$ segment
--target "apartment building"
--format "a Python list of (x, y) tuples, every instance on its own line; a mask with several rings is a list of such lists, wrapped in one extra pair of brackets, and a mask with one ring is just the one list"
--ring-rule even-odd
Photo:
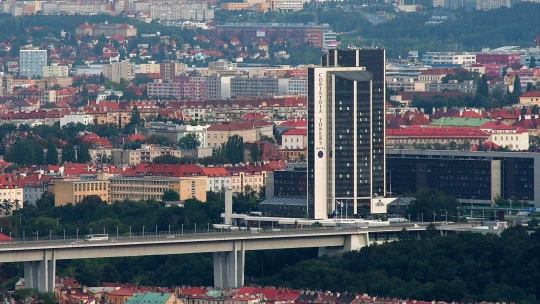
[(167, 20), (180, 20), (203, 21), (210, 21), (214, 19), (214, 10), (209, 8), (206, 1), (196, 2), (181, 2), (159, 1), (153, 1), (150, 7), (150, 11), (152, 19)]
[(221, 3), (219, 7), (223, 10), (235, 11), (238, 10), (253, 10), (260, 13), (264, 13), (264, 12), (268, 11), (269, 7), (268, 3), (264, 2), (260, 3), (256, 3), (255, 1), (251, 1), (247, 0), (249, 1), (238, 3)]
[(143, 144), (140, 149), (132, 150), (117, 150), (113, 152), (114, 162), (116, 164), (122, 164), (137, 165), (141, 163), (152, 163), (155, 158), (168, 155), (180, 158), (182, 155), (182, 150), (179, 150), (167, 147), (159, 147), (155, 145), (147, 144)]
[(473, 80), (458, 82), (458, 80), (452, 80), (447, 83), (431, 83), (425, 84), (425, 91), (435, 92), (448, 91), (457, 91), (465, 93), (475, 93), (477, 90), (477, 86)]
[(223, 167), (201, 167), (201, 169), (207, 177), (207, 191), (218, 192), (222, 191), (226, 189), (232, 189), (232, 177), (230, 173)]
[(441, 52), (427, 52), (422, 55), (422, 62), (427, 65), (468, 65), (476, 63), (476, 53), (469, 53)]
[(112, 202), (128, 200), (138, 201), (143, 200), (154, 200), (161, 201), (164, 192), (172, 188), (171, 185), (178, 180), (177, 179), (171, 178), (156, 178), (134, 177), (113, 177), (109, 178), (110, 186), (110, 198)]
[(271, 0), (271, 8), (273, 11), (284, 12), (293, 12), (303, 10), (304, 0)]
[(213, 76), (209, 77), (195, 76), (172, 76), (172, 72), (168, 81), (166, 78), (156, 79), (152, 82), (147, 84), (147, 92), (148, 96), (153, 96), (166, 97), (173, 96), (179, 99), (184, 99), (200, 101), (205, 100), (220, 100), (230, 98), (231, 94), (230, 84), (231, 78), (229, 77), (221, 77)]
[(135, 77), (135, 64), (131, 62), (123, 61), (125, 62), (114, 62), (110, 64), (102, 66), (102, 72), (105, 78), (115, 82), (120, 82), (121, 79), (130, 80)]
[(140, 73), (143, 74), (159, 74), (161, 70), (160, 67), (160, 63), (150, 62), (145, 64), (140, 64)]
[(307, 97), (307, 78), (297, 77), (293, 78), (288, 79), (287, 94), (290, 95), (296, 95), (302, 97)]
[(496, 9), (502, 7), (506, 7), (510, 8), (511, 6), (511, 1), (509, 0), (476, 0), (476, 10), (489, 10)]
[(273, 137), (273, 127), (272, 123), (265, 121), (259, 120), (257, 121), (239, 121), (223, 122), (225, 123), (210, 126), (207, 130), (207, 147), (219, 147), (227, 142), (229, 137), (236, 135), (242, 137), (244, 143), (251, 143), (259, 141), (262, 135)]
[(207, 142), (207, 138), (206, 133), (209, 126), (176, 125), (177, 124), (169, 123), (154, 122), (146, 124), (145, 128), (141, 128), (141, 134), (147, 138), (153, 135), (158, 136), (163, 136), (168, 138), (172, 142), (176, 143), (182, 138), (188, 134), (194, 133), (201, 143), (200, 147), (205, 147)]
[(12, 94), (13, 92), (13, 75), (9, 74), (4, 74), (4, 72), (0, 72), (0, 96), (7, 94)]
[(55, 196), (55, 206), (62, 206), (70, 203), (73, 204), (78, 204), (86, 197), (92, 195), (97, 195), (104, 201), (110, 203), (109, 190), (109, 181), (105, 180), (87, 179), (80, 179), (78, 180), (54, 180), (53, 183), (52, 192)]
[(69, 124), (75, 124), (75, 125), (79, 123), (86, 125), (92, 124), (94, 120), (93, 116), (89, 114), (83, 113), (74, 113), (72, 114), (67, 114), (60, 118), (60, 126), (62, 127)]
[[(12, 210), (16, 210), (17, 208), (21, 209), (24, 205), (24, 201), (23, 188), (20, 188), (18, 185), (4, 182), (0, 186), (0, 202), (6, 200), (10, 202), (12, 207)], [(6, 210), (0, 209), (0, 216), (6, 216), (5, 211)], [(18, 203), (18, 208), (17, 206)]]
[(76, 28), (76, 34), (82, 36), (91, 36), (98, 37), (102, 35), (109, 37), (117, 36), (126, 37), (132, 37), (137, 36), (137, 30), (134, 26), (127, 24), (111, 24), (107, 23), (95, 24), (91, 25), (86, 23)]
[(125, 125), (129, 123), (131, 119), (131, 111), (116, 111), (114, 112), (102, 112), (93, 114), (93, 118), (94, 124), (103, 125), (113, 124), (121, 128), (125, 127)]
[(229, 39), (236, 38), (246, 45), (256, 43), (262, 39), (270, 44), (274, 43), (278, 39), (285, 41), (291, 44), (302, 44), (307, 42), (312, 43), (314, 47), (323, 48), (323, 32), (332, 32), (332, 27), (327, 24), (318, 24), (311, 22), (307, 24), (261, 23), (230, 23), (217, 25), (214, 29), (209, 31), (209, 38), (212, 40), (222, 39), (222, 37)]
[(182, 63), (176, 62), (162, 62), (164, 63), (160, 63), (160, 70), (159, 68), (160, 78), (163, 79), (168, 80), (180, 75), (182, 73), (186, 71), (187, 67), (187, 65)]
[(34, 78), (40, 77), (39, 78), (43, 77), (43, 67), (47, 66), (47, 50), (38, 50), (20, 50), (19, 63), (19, 76), (26, 76)]
[(265, 185), (268, 174), (272, 171), (268, 166), (259, 164), (249, 164), (245, 165), (241, 165), (229, 166), (225, 167), (231, 177), (231, 188), (233, 192), (244, 193), (250, 193), (246, 190), (254, 191), (256, 193), (260, 192)]
[(307, 148), (307, 129), (292, 129), (287, 131), (282, 134), (282, 147), (287, 150), (303, 150)]
[(54, 77), (68, 77), (69, 75), (69, 71), (67, 66), (60, 66), (55, 65), (51, 66), (44, 66), (43, 69), (43, 78)]
[(287, 94), (288, 88), (288, 83), (289, 79), (279, 78), (247, 78), (235, 77), (230, 79), (231, 96), (263, 96), (282, 95)]

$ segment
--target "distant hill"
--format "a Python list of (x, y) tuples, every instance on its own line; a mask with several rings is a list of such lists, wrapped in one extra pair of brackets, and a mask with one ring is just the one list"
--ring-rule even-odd
[(518, 45), (524, 47), (534, 46), (536, 34), (540, 34), (540, 4), (528, 2), (517, 3), (513, 8), (504, 8), (488, 11), (479, 11), (455, 13), (456, 20), (433, 25), (425, 25), (431, 16), (432, 12), (418, 13), (400, 13), (391, 21), (369, 27), (364, 27), (359, 30), (360, 40), (355, 45), (370, 45), (374, 43), (385, 46), (388, 50), (388, 57), (397, 57), (401, 47), (401, 56), (406, 55), (408, 50), (418, 50), (422, 53), (428, 51), (479, 51), (484, 47), (496, 48), (505, 45)]

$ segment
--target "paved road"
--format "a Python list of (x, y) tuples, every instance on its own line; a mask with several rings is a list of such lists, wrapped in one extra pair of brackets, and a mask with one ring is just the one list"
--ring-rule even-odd
[(417, 227), (410, 225), (393, 225), (389, 226), (362, 228), (352, 228), (346, 227), (342, 228), (328, 227), (315, 228), (281, 229), (265, 229), (249, 231), (235, 231), (208, 229), (194, 231), (172, 232), (164, 232), (140, 234), (121, 234), (117, 235), (113, 234), (109, 235), (109, 240), (103, 241), (85, 241), (84, 236), (56, 237), (48, 237), (17, 239), (13, 239), (12, 241), (0, 242), (0, 252), (13, 251), (17, 251), (22, 249), (86, 247), (112, 246), (117, 246), (146, 243), (150, 244), (155, 243), (174, 243), (197, 242), (225, 240), (255, 239), (272, 238), (304, 237), (326, 235), (343, 235), (359, 233), (385, 231), (399, 231), (406, 227), (410, 230), (424, 230), (422, 226)]

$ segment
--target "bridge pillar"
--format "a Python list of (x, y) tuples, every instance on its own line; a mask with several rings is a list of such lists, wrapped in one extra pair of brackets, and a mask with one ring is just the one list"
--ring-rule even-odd
[(233, 250), (229, 252), (216, 252), (213, 254), (214, 266), (214, 286), (218, 288), (233, 288), (242, 287), (244, 284), (245, 251), (245, 246), (244, 242), (233, 242)]
[(43, 253), (43, 259), (39, 261), (24, 262), (24, 269), (25, 287), (28, 288), (38, 289), (43, 292), (50, 292), (54, 291), (55, 284), (55, 280), (56, 262), (54, 255), (54, 251), (49, 252), (45, 251)]
[(319, 256), (326, 255), (336, 255), (344, 253), (350, 251), (356, 251), (361, 249), (361, 248), (369, 245), (369, 232), (364, 232), (366, 233), (362, 233), (347, 235), (343, 237), (345, 237), (343, 246), (337, 247), (319, 247)]

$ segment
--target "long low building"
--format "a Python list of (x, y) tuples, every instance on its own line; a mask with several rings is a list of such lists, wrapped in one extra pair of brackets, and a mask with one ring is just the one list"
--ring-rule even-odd
[(387, 189), (395, 195), (412, 193), (424, 188), (432, 188), (457, 198), (464, 204), (489, 204), (496, 196), (500, 195), (504, 198), (522, 200), (533, 203), (540, 207), (540, 170), (535, 170), (535, 167), (540, 167), (540, 154), (536, 153), (516, 152), (476, 152), (425, 150), (387, 150), (386, 156), (387, 162)]

